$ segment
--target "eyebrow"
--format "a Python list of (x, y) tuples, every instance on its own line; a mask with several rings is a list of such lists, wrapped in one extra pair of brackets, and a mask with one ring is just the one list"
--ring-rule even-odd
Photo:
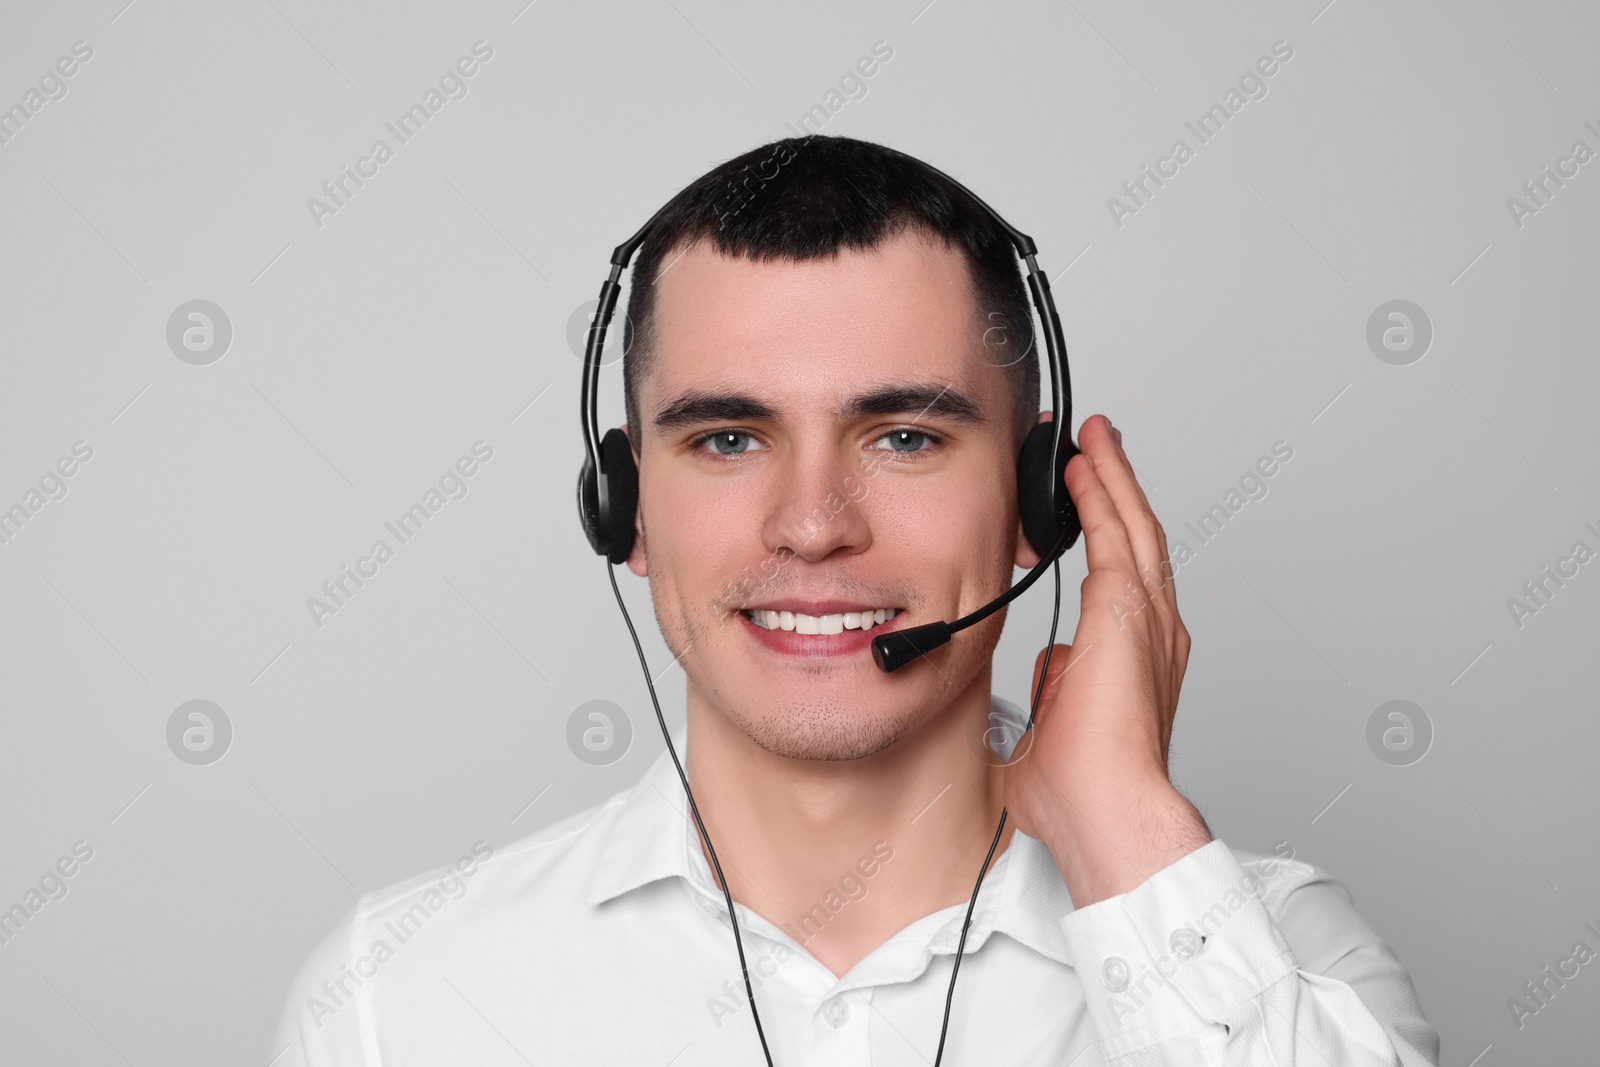
[(914, 384), (890, 386), (851, 398), (846, 404), (843, 413), (847, 418), (873, 415), (897, 415), (914, 411), (914, 418), (931, 415), (968, 425), (981, 425), (987, 421), (979, 404), (966, 393), (948, 383), (937, 388), (924, 384)]
[[(966, 393), (948, 384), (937, 386), (920, 383), (888, 385), (850, 398), (834, 414), (841, 418), (909, 414), (916, 418), (935, 416), (966, 425), (981, 425), (987, 421), (979, 404)], [(656, 433), (665, 434), (679, 428), (713, 422), (770, 421), (777, 418), (778, 411), (759, 398), (737, 392), (694, 390), (683, 394), (660, 409), (653, 421)]]

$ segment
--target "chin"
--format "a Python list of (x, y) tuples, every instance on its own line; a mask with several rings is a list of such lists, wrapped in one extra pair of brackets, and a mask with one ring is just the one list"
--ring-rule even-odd
[(761, 749), (783, 758), (818, 761), (843, 761), (863, 759), (889, 748), (919, 724), (920, 716), (913, 707), (898, 715), (863, 715), (859, 708), (836, 704), (802, 704), (755, 719), (736, 718), (736, 725)]

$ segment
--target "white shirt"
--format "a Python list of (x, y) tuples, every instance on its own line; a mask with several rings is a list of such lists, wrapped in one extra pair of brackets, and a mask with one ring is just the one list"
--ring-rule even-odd
[[(703, 854), (676, 771), (664, 750), (637, 785), (600, 805), (512, 843), (477, 842), (455, 865), (363, 897), (309, 958), (291, 989), (275, 1045), (273, 1067), (598, 1064), (649, 1067), (750, 1067), (764, 1063), (746, 997), (726, 906)], [(1298, 860), (1240, 852), (1213, 840), (1126, 893), (1077, 910), (1044, 844), (1017, 831), (984, 880), (965, 947), (944, 1056), (944, 1065), (1360, 1067), (1438, 1065), (1439, 1041), (1398, 958), (1360, 917), (1343, 887), (1322, 870)], [(965, 901), (914, 921), (838, 977), (807, 953), (802, 942), (870, 887), (894, 848), (888, 839), (810, 913), (778, 925), (735, 903), (758, 1009), (776, 1067), (927, 1067), (933, 1063)], [(1021, 709), (996, 699), (991, 721), (1014, 721)], [(683, 730), (673, 740), (686, 761)]]

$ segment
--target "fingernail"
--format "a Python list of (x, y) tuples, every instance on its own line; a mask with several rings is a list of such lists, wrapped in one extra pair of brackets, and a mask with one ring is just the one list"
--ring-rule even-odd
[(1115, 438), (1119, 446), (1121, 446), (1123, 438), (1122, 432), (1118, 428), (1113, 428)]

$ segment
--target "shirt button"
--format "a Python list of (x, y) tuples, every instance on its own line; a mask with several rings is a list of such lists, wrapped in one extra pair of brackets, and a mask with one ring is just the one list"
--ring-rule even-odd
[(850, 1012), (849, 1007), (842, 996), (831, 998), (824, 1006), (823, 1014), (826, 1021), (835, 1029), (841, 1027), (848, 1020)]
[(1120, 992), (1128, 987), (1130, 973), (1128, 965), (1122, 958), (1113, 956), (1106, 959), (1103, 968), (1103, 979), (1106, 986), (1111, 992)]
[(1189, 928), (1179, 928), (1172, 933), (1170, 943), (1174, 954), (1181, 960), (1186, 961), (1193, 958), (1200, 950), (1203, 940), (1199, 935)]

